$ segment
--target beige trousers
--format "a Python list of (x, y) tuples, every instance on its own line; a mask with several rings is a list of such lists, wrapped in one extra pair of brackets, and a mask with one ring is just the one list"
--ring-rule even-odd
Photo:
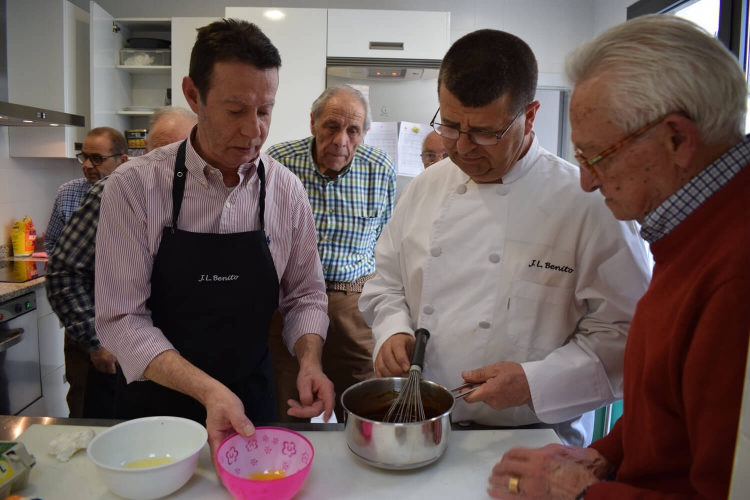
[[(371, 329), (366, 325), (358, 307), (359, 293), (328, 290), (328, 312), (330, 323), (322, 355), (323, 370), (327, 377), (333, 382), (336, 393), (335, 413), (338, 421), (343, 423), (343, 408), (341, 404), (341, 396), (347, 388), (361, 381), (374, 377), (372, 357), (374, 346)], [(305, 421), (287, 415), (288, 399), (299, 399), (296, 383), (299, 367), (297, 359), (291, 356), (282, 339), (283, 320), (277, 310), (272, 320), (269, 339), (269, 346), (273, 362), (276, 385), (277, 417), (280, 422), (296, 422)]]

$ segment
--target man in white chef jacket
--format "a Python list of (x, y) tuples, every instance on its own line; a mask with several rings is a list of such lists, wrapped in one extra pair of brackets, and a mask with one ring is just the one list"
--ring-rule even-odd
[(416, 328), (427, 328), (432, 335), (427, 345), (423, 377), (452, 389), (467, 381), (483, 385), (456, 405), (452, 421), (469, 421), (490, 426), (515, 426), (539, 424), (553, 428), (567, 445), (586, 445), (592, 438), (593, 410), (622, 398), (622, 363), (628, 329), (637, 302), (648, 286), (650, 273), (645, 248), (633, 223), (617, 221), (597, 197), (579, 190), (579, 169), (541, 148), (532, 128), (540, 103), (534, 99), (538, 72), (536, 60), (529, 46), (514, 35), (494, 30), (480, 30), (462, 37), (447, 51), (437, 80), (440, 107), (433, 120), (434, 130), (441, 135), (449, 157), (425, 170), (405, 190), (375, 249), (377, 275), (365, 285), (359, 305), (375, 339), (374, 363), (377, 376), (402, 376), (407, 372)]

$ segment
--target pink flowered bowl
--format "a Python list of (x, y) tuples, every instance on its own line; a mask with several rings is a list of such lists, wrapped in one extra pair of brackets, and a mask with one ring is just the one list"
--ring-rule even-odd
[[(254, 436), (246, 437), (239, 434), (232, 435), (221, 443), (217, 452), (217, 458), (221, 480), (235, 498), (251, 498), (255, 500), (290, 500), (299, 491), (309, 472), (314, 456), (313, 446), (305, 437), (298, 433), (287, 429), (274, 427), (257, 427)], [(285, 477), (267, 480), (251, 480), (246, 475), (279, 470), (285, 471)]]

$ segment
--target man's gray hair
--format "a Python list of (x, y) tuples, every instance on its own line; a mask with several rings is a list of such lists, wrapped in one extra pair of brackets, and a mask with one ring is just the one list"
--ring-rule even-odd
[(164, 106), (159, 108), (150, 116), (149, 123), (149, 132), (153, 129), (156, 123), (161, 119), (165, 117), (181, 117), (190, 118), (197, 121), (197, 115), (191, 111), (180, 107)]
[(612, 27), (593, 40), (585, 43), (568, 56), (566, 63), (567, 76), (576, 86), (594, 77), (606, 78), (613, 122), (628, 134), (671, 113), (683, 114), (696, 124), (702, 140), (709, 146), (741, 139), (744, 135), (748, 90), (744, 74), (736, 58), (717, 40), (692, 22), (669, 15), (647, 15)]
[(347, 93), (359, 99), (365, 110), (365, 120), (363, 132), (369, 129), (371, 124), (371, 111), (368, 100), (365, 97), (360, 91), (346, 84), (342, 84), (340, 85), (332, 86), (325, 89), (321, 95), (313, 102), (311, 109), (312, 113), (316, 120), (320, 117), (322, 111), (329, 99), (340, 93)]

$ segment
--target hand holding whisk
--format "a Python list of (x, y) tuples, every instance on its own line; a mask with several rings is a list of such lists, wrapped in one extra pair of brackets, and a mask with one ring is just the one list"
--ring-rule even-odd
[(429, 330), (419, 328), (415, 333), (415, 342), (408, 379), (400, 391), (398, 397), (388, 410), (383, 421), (388, 422), (403, 423), (425, 421), (425, 415), (420, 391), (421, 375), (425, 352), (426, 344), (430, 336)]

